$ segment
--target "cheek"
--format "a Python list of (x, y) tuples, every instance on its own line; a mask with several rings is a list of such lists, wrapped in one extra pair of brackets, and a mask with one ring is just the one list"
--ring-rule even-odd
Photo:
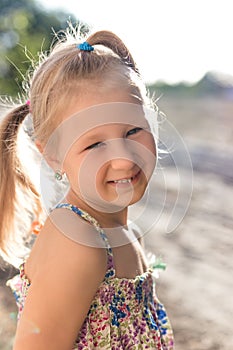
[(77, 186), (78, 182), (78, 178), (80, 170), (80, 165), (82, 162), (82, 158), (78, 155), (71, 151), (69, 151), (64, 160), (63, 166), (63, 170), (66, 174), (71, 186)]
[(150, 134), (146, 133), (141, 139), (140, 142), (145, 148), (143, 152), (144, 159), (145, 159), (151, 163), (156, 164), (157, 160), (157, 146), (154, 137)]
[(106, 166), (105, 165), (105, 160), (99, 152), (93, 151), (79, 156), (70, 160), (67, 169), (69, 169), (70, 174), (72, 177), (72, 181), (75, 181), (75, 185), (86, 189), (87, 186), (93, 186), (98, 182), (103, 181), (103, 177), (105, 173)]
[(148, 138), (147, 144), (145, 145), (151, 152), (156, 158), (157, 156), (157, 148), (155, 140), (153, 136), (151, 134)]
[(108, 163), (107, 161), (104, 165), (100, 166), (98, 170), (96, 171), (95, 178), (96, 183), (100, 184), (98, 185), (104, 184), (105, 181), (107, 181), (108, 167)]

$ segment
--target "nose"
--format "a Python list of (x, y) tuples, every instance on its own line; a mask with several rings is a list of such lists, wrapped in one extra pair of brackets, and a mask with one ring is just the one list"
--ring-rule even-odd
[(111, 167), (115, 170), (119, 170), (121, 169), (126, 170), (130, 170), (135, 167), (135, 155), (133, 151), (132, 146), (127, 140), (114, 140), (114, 141), (111, 146)]
[(126, 170), (130, 170), (134, 168), (135, 164), (133, 161), (127, 159), (121, 158), (117, 158), (111, 161), (111, 165), (112, 169), (116, 170), (120, 170), (122, 169)]

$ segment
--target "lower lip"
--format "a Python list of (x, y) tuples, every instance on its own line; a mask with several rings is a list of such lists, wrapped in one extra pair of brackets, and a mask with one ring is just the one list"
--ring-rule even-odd
[(117, 182), (118, 183), (113, 182), (109, 182), (107, 183), (113, 186), (116, 186), (127, 187), (131, 185), (135, 185), (138, 181), (140, 177), (141, 173), (141, 169), (133, 178), (130, 182), (123, 182), (125, 183)]

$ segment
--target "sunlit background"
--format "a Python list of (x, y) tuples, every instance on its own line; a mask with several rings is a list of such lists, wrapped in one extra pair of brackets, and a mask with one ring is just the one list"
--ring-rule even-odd
[(93, 30), (102, 29), (110, 29), (120, 36), (127, 44), (134, 56), (146, 81), (152, 83), (160, 79), (170, 83), (175, 83), (180, 81), (195, 82), (200, 79), (208, 71), (216, 71), (233, 75), (233, 60), (232, 37), (233, 30), (232, 11), (232, 4), (231, 0), (216, 1), (206, 0), (146, 0), (142, 1), (124, 0), (113, 1), (103, 0), (95, 1), (65, 0), (37, 0), (47, 8), (60, 8), (69, 12), (90, 25)]
[[(20, 86), (31, 59), (37, 57), (37, 52), (41, 49), (48, 49), (53, 36), (51, 26), (56, 31), (66, 26), (67, 20), (80, 21), (90, 26), (92, 31), (105, 29), (113, 31), (121, 37), (132, 53), (150, 92), (155, 95), (159, 109), (165, 113), (167, 119), (161, 125), (161, 130), (174, 150), (170, 155), (178, 161), (178, 169), (165, 157), (161, 158), (156, 177), (152, 185), (154, 202), (146, 214), (153, 219), (155, 215), (155, 208), (162, 197), (166, 195), (162, 218), (145, 237), (146, 248), (154, 253), (167, 263), (167, 272), (162, 272), (157, 284), (159, 298), (165, 303), (173, 325), (177, 350), (233, 350), (233, 335), (232, 330), (233, 308), (232, 299), (233, 281), (232, 277), (233, 265), (232, 253), (233, 245), (233, 186), (233, 52), (232, 37), (233, 33), (232, 0), (136, 0), (100, 1), (74, 0), (0, 0), (0, 96), (23, 94), (23, 100), (28, 98)], [(7, 266), (4, 271), (0, 269), (0, 350), (11, 350), (16, 324), (16, 311), (15, 302), (11, 292), (5, 285), (6, 280), (18, 272), (12, 267)], [(187, 210), (180, 225), (170, 234), (165, 233), (164, 224), (171, 213), (179, 194), (178, 209)], [(189, 166), (183, 162), (186, 155), (190, 156), (193, 170), (193, 179)], [(192, 197), (189, 207), (186, 203), (193, 186)], [(166, 187), (160, 180), (160, 175), (166, 179)], [(186, 154), (180, 143), (175, 141), (183, 141)], [(146, 215), (142, 221), (147, 222)]]

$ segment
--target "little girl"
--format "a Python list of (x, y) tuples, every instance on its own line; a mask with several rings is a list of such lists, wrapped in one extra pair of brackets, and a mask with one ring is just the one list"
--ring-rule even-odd
[[(13, 350), (130, 349), (173, 349), (173, 335), (166, 312), (155, 293), (152, 271), (148, 266), (141, 244), (141, 235), (136, 226), (127, 219), (128, 207), (142, 199), (156, 164), (157, 152), (155, 139), (145, 112), (148, 102), (140, 75), (131, 54), (121, 40), (111, 32), (101, 31), (93, 34), (83, 42), (79, 42), (78, 35), (67, 34), (66, 40), (59, 41), (47, 57), (43, 56), (30, 81), (27, 102), (17, 106), (1, 122), (0, 169), (0, 208), (2, 219), (0, 223), (0, 234), (1, 250), (5, 255), (9, 254), (11, 244), (10, 233), (14, 227), (16, 212), (23, 218), (29, 215), (34, 227), (39, 233), (28, 256), (20, 266), (20, 274), (8, 282), (14, 292), (19, 309), (17, 330)], [(64, 196), (47, 215), (47, 219), (35, 228), (35, 219), (42, 217), (42, 199), (45, 203), (49, 195), (41, 178), (39, 193), (24, 171), (16, 154), (17, 136), (26, 116), (31, 116), (33, 123), (33, 141), (52, 170), (57, 181), (67, 178), (69, 187)], [(28, 202), (32, 199), (31, 209), (24, 209), (24, 203), (19, 201), (20, 189)]]

